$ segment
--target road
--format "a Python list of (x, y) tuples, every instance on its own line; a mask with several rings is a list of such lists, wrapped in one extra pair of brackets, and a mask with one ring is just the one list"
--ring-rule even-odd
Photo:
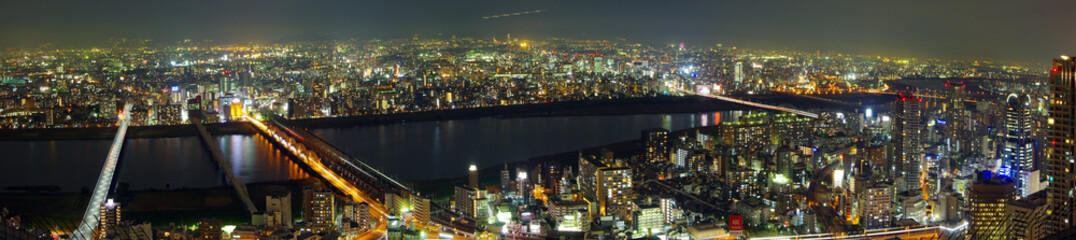
[(387, 229), (386, 211), (384, 207), (365, 193), (321, 163), (320, 158), (310, 150), (290, 137), (285, 133), (281, 133), (277, 130), (268, 126), (264, 123), (244, 115), (244, 119), (252, 124), (260, 131), (271, 137), (275, 141), (283, 145), (286, 149), (314, 171), (325, 180), (339, 190), (356, 202), (367, 202), (373, 212), (377, 213), (378, 223), (372, 230), (364, 234), (352, 239), (379, 239), (385, 236)]
[(825, 231), (832, 233), (844, 232), (845, 223), (844, 218), (839, 215), (831, 204), (830, 191), (831, 186), (827, 187), (829, 185), (822, 183), (828, 179), (832, 179), (833, 172), (837, 165), (835, 162), (817, 172), (811, 179), (808, 188), (808, 205), (815, 211), (817, 221), (825, 227)]

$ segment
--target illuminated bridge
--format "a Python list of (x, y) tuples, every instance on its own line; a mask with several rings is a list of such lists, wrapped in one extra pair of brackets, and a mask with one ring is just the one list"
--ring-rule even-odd
[(749, 238), (755, 240), (772, 240), (801, 239), (805, 240), (818, 239), (874, 239), (878, 240), (899, 239), (965, 239), (964, 230), (968, 227), (968, 222), (963, 222), (959, 225), (951, 228), (944, 226), (932, 226), (902, 227), (878, 229), (867, 230), (859, 233), (837, 233), (811, 234), (784, 236), (756, 237)]
[(698, 93), (674, 87), (669, 88), (676, 91), (698, 96), (715, 99), (756, 107), (765, 109), (781, 111), (792, 113), (803, 116), (813, 118), (817, 118), (820, 116), (818, 114), (800, 110), (759, 103), (742, 100), (723, 96), (708, 94), (710, 93)]
[(372, 211), (377, 213), (379, 220), (373, 231), (359, 237), (361, 239), (376, 239), (382, 237), (386, 234), (387, 216), (381, 197), (388, 193), (400, 194), (405, 193), (410, 194), (410, 189), (373, 168), (342, 152), (316, 136), (305, 131), (288, 127), (274, 120), (264, 122), (245, 115), (244, 119), (254, 125), (257, 130), (273, 142), (297, 157), (299, 161), (310, 168), (315, 173), (338, 190), (356, 202), (368, 202)]
[(84, 214), (82, 221), (75, 231), (71, 234), (71, 239), (86, 240), (93, 239), (98, 231), (101, 211), (101, 207), (105, 202), (112, 186), (114, 174), (125, 139), (126, 132), (131, 119), (130, 112), (132, 105), (128, 103), (125, 106), (120, 117), (120, 121), (117, 132), (105, 161), (104, 165)]

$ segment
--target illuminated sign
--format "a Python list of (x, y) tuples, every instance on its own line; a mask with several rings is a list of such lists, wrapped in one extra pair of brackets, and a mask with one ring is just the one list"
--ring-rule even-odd
[(743, 231), (743, 216), (738, 215), (734, 215), (729, 217), (729, 230), (732, 231)]

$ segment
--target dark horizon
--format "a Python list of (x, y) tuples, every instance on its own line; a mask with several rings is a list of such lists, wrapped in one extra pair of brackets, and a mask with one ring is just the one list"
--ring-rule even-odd
[[(223, 1), (148, 2), (144, 1), (91, 2), (57, 0), (8, 3), (0, 13), (0, 31), (8, 33), (0, 42), (0, 47), (35, 47), (47, 43), (73, 48), (105, 46), (110, 38), (151, 39), (158, 43), (168, 43), (184, 39), (211, 40), (221, 44), (302, 39), (316, 40), (409, 38), (416, 35), (421, 38), (442, 37), (503, 38), (508, 34), (518, 38), (543, 39), (554, 37), (608, 40), (620, 39), (654, 45), (684, 43), (690, 46), (711, 46), (719, 44), (757, 49), (813, 51), (908, 57), (987, 60), (1003, 62), (1025, 62), (1038, 63), (1065, 53), (1076, 53), (1076, 47), (1066, 39), (1076, 39), (1076, 32), (1064, 31), (1066, 23), (1076, 22), (1076, 15), (1066, 14), (1069, 9), (1076, 9), (1076, 2), (1050, 1), (976, 1), (964, 0), (940, 2), (926, 1), (781, 1), (753, 2), (709, 1), (667, 3), (646, 1), (596, 2), (547, 1), (543, 2), (478, 1), (474, 2), (437, 1), (397, 2), (289, 1), (277, 0), (253, 2)], [(487, 19), (482, 17), (535, 10), (543, 12)]]

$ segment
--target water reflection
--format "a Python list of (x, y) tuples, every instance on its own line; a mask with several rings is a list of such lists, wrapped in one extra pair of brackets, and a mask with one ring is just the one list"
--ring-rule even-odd
[(330, 129), (317, 129), (312, 131), (350, 155), (354, 156), (392, 176), (398, 176), (403, 180), (444, 178), (461, 176), (466, 173), (467, 166), (473, 163), (486, 167), (589, 147), (638, 138), (642, 129), (660, 127), (676, 130), (706, 125), (710, 123), (705, 117), (713, 116), (715, 125), (720, 119), (719, 114), (711, 113), (556, 117), (520, 118), (482, 118), (423, 122)]
[[(0, 141), (0, 151), (5, 152), (0, 159), (4, 166), (0, 168), (0, 188), (30, 185), (59, 185), (64, 192), (77, 192), (83, 187), (90, 187), (96, 181), (112, 140), (65, 140), (61, 141)], [(224, 185), (224, 178), (216, 164), (196, 137), (181, 137), (177, 138), (154, 138), (128, 139), (117, 172), (117, 181), (129, 183), (132, 189), (198, 188)], [(247, 183), (308, 178), (307, 174), (285, 154), (277, 149), (266, 139), (259, 135), (228, 135), (214, 137), (221, 149), (226, 160), (233, 164), (234, 172)]]

